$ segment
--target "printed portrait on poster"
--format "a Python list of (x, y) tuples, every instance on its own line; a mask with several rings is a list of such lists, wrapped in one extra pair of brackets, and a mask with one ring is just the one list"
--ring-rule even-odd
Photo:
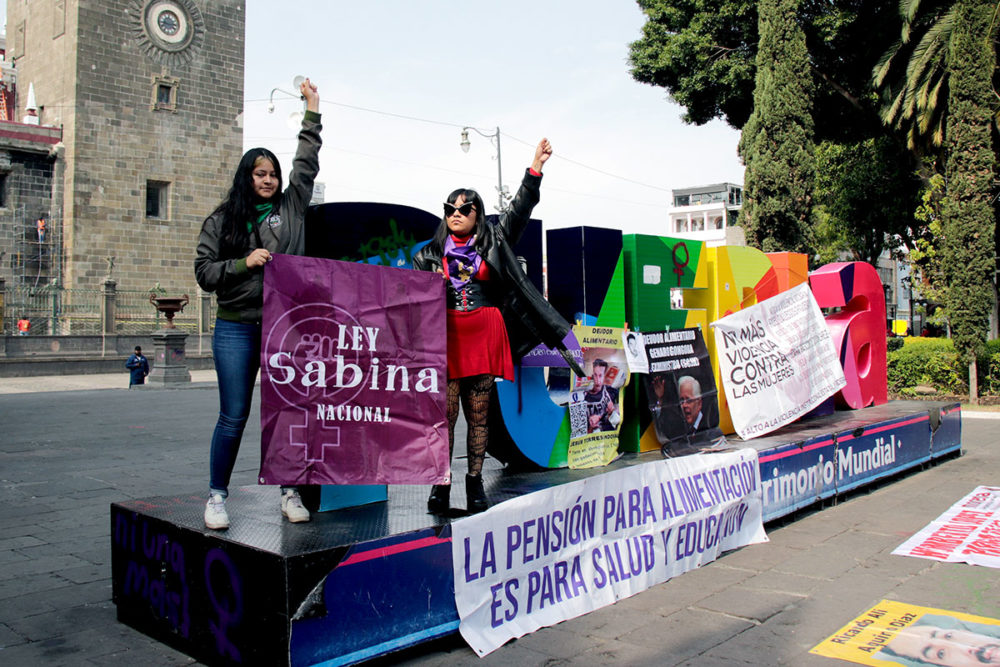
[(644, 334), (644, 338), (650, 373), (645, 377), (649, 406), (655, 431), (665, 457), (679, 456), (725, 445), (725, 439), (719, 427), (719, 416), (717, 390), (708, 353), (699, 327), (673, 331)]
[(583, 369), (589, 374), (584, 377), (574, 376), (569, 402), (570, 424), (570, 436), (568, 462), (571, 469), (607, 465), (617, 456), (618, 437), (622, 420), (622, 391), (629, 379), (629, 370), (622, 344), (622, 330), (616, 328), (576, 326), (573, 331), (580, 343), (583, 359)]
[(626, 331), (623, 335), (623, 346), (629, 370), (633, 373), (648, 373), (648, 362), (642, 333), (635, 331)]
[(962, 667), (974, 665), (1000, 665), (1000, 620), (956, 611), (920, 606), (892, 600), (882, 600), (876, 605), (851, 621), (811, 650), (809, 653), (876, 667), (935, 665), (946, 667)]

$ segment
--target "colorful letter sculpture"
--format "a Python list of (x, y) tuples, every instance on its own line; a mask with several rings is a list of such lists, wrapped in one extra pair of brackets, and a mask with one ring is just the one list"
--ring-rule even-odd
[(854, 409), (887, 403), (887, 351), (885, 321), (885, 297), (879, 276), (872, 265), (859, 262), (840, 262), (826, 265), (810, 274), (810, 285), (820, 307), (842, 309), (826, 318), (844, 369), (848, 385), (836, 396), (838, 405)]
[[(717, 386), (722, 386), (709, 322), (759, 302), (808, 280), (821, 307), (841, 309), (827, 318), (849, 384), (836, 398), (840, 406), (855, 409), (887, 402), (884, 297), (879, 277), (872, 266), (860, 263), (832, 263), (808, 275), (807, 256), (794, 253), (765, 253), (743, 246), (707, 247), (700, 241), (643, 235), (623, 235), (615, 229), (576, 227), (548, 231), (547, 298), (568, 321), (596, 326), (621, 327), (647, 332), (700, 327), (712, 358)], [(514, 383), (499, 382), (491, 416), (491, 454), (506, 463), (553, 467), (564, 467), (570, 432), (566, 402), (569, 369), (518, 366)], [(408, 267), (413, 253), (430, 239), (441, 220), (432, 214), (408, 207), (385, 204), (329, 204), (311, 209), (306, 232), (310, 255)], [(658, 448), (642, 386), (633, 382), (622, 399), (627, 406), (620, 434), (622, 451), (645, 451)], [(525, 259), (529, 277), (540, 287), (542, 282), (541, 224), (533, 220), (514, 250)], [(720, 428), (727, 433), (734, 431), (723, 391), (719, 393)]]
[[(580, 227), (548, 231), (547, 236), (549, 262), (547, 267), (549, 300), (567, 320), (592, 322), (595, 326), (621, 327), (624, 322), (624, 284), (621, 254), (621, 233), (617, 230)], [(491, 453), (502, 460), (518, 460), (509, 453), (512, 444), (531, 464), (547, 468), (566, 467), (569, 441), (569, 419), (566, 407), (555, 403), (552, 396), (568, 392), (569, 372), (550, 372), (550, 383), (546, 383), (544, 368), (518, 367), (515, 382), (497, 384), (498, 410), (491, 410)], [(622, 441), (636, 439), (622, 436)], [(494, 438), (498, 441), (495, 452)]]

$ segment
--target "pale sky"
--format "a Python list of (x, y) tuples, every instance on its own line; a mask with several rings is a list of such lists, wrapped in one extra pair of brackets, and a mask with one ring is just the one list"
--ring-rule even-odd
[(275, 87), (291, 92), (294, 75), (310, 76), (320, 89), (324, 144), (318, 181), (324, 183), (326, 201), (373, 201), (412, 205), (438, 214), (446, 194), (459, 186), (477, 189), (491, 209), (496, 203), (497, 165), (491, 140), (470, 131), (471, 150), (464, 154), (459, 147), (461, 126), (471, 125), (491, 134), (500, 127), (503, 183), (514, 192), (541, 136), (551, 140), (555, 154), (545, 167), (541, 201), (533, 213), (549, 228), (583, 225), (613, 227), (636, 233), (665, 233), (671, 189), (721, 182), (742, 182), (743, 170), (735, 151), (739, 133), (718, 120), (700, 128), (680, 122), (681, 108), (667, 100), (666, 91), (633, 81), (627, 69), (628, 44), (639, 37), (644, 16), (632, 0), (509, 0), (505, 3), (439, 0), (374, 0), (365, 3), (336, 0), (247, 0), (247, 25), (244, 130), (244, 147), (266, 146), (279, 155), (286, 173), (294, 150), (294, 131), (287, 126), (288, 115), (301, 107), (301, 101), (275, 92), (275, 113), (267, 114), (268, 96)]
[[(464, 154), (459, 147), (462, 126), (474, 126), (490, 134), (500, 127), (503, 182), (514, 193), (541, 137), (551, 140), (555, 154), (545, 167), (541, 201), (533, 214), (551, 228), (584, 225), (612, 227), (635, 233), (665, 234), (671, 189), (723, 182), (742, 183), (743, 168), (735, 152), (739, 133), (719, 120), (698, 128), (681, 122), (682, 109), (668, 100), (664, 90), (635, 82), (627, 71), (628, 44), (639, 37), (644, 17), (633, 0), (511, 0), (501, 3), (472, 0), (285, 0), (247, 0), (244, 147), (266, 146), (277, 154), (287, 175), (294, 149), (295, 132), (287, 126), (289, 114), (301, 108), (301, 102), (277, 91), (273, 115), (266, 110), (272, 88), (291, 91), (295, 75), (309, 76), (319, 87), (324, 128), (318, 182), (326, 184), (325, 201), (373, 201), (412, 205), (438, 214), (446, 194), (459, 187), (477, 188), (490, 208), (496, 205), (497, 165), (491, 140), (470, 131), (471, 150)], [(6, 16), (6, 0), (0, 0), (0, 15)]]

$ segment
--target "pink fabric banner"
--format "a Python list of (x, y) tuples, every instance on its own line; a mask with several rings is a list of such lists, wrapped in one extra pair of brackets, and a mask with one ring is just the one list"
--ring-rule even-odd
[(265, 268), (261, 370), (261, 484), (438, 484), (450, 480), (446, 411), (446, 340), (444, 285), (439, 275), (403, 269), (277, 254)]

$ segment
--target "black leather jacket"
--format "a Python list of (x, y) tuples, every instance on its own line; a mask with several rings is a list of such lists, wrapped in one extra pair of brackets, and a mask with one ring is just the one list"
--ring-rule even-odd
[[(257, 245), (255, 237), (251, 236), (249, 247), (236, 254), (222, 254), (223, 220), (214, 213), (204, 221), (199, 237), (194, 265), (197, 282), (202, 289), (208, 292), (216, 292), (218, 305), (218, 317), (228, 320), (260, 323), (262, 307), (263, 268), (247, 269), (246, 258)], [(321, 145), (321, 115), (307, 110), (298, 137), (298, 145), (287, 187), (282, 197), (278, 213), (259, 227), (261, 242), (271, 252), (300, 255), (304, 252), (304, 222), (306, 210), (312, 197), (314, 181), (319, 169), (318, 153)]]
[[(482, 285), (488, 301), (499, 306), (504, 318), (511, 344), (512, 357), (517, 361), (540, 342), (563, 351), (562, 340), (572, 327), (544, 298), (524, 272), (511, 246), (518, 242), (539, 199), (541, 176), (534, 176), (527, 169), (521, 185), (510, 206), (495, 225), (487, 225), (475, 243), (490, 272), (490, 279)], [(432, 242), (420, 250), (413, 258), (413, 268), (425, 271), (436, 271), (442, 264), (443, 249)]]

